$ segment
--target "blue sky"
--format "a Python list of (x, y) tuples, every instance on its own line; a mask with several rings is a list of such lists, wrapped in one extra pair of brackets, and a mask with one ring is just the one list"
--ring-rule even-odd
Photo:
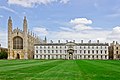
[(0, 0), (0, 42), (5, 48), (7, 45), (7, 21), (9, 16), (11, 16), (13, 21), (13, 28), (20, 27), (18, 28), (22, 29), (22, 25), (23, 17), (26, 16), (28, 21), (28, 26), (30, 30), (31, 30), (43, 39), (46, 35), (48, 39), (49, 40), (54, 39), (52, 40), (57, 41), (59, 39), (63, 41), (67, 39), (70, 40), (74, 40), (79, 41), (82, 39), (87, 41), (88, 40), (92, 40), (94, 41), (98, 39), (102, 42), (111, 42), (114, 40), (119, 41), (120, 39), (120, 37), (117, 36), (120, 35), (120, 4), (119, 6), (120, 0)]

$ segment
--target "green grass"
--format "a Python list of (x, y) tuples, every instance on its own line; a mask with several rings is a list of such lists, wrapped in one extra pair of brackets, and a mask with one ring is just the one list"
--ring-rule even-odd
[(120, 61), (118, 60), (0, 60), (0, 80), (120, 80)]

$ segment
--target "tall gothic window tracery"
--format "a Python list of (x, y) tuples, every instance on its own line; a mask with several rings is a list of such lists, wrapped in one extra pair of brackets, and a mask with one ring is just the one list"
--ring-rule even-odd
[(17, 36), (18, 37), (14, 37), (13, 40), (13, 49), (23, 49), (23, 39), (21, 37)]

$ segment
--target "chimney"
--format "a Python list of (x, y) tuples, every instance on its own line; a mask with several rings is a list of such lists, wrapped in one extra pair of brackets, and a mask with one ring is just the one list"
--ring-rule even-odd
[(66, 40), (66, 43), (68, 43), (68, 40)]
[(58, 40), (58, 43), (60, 43), (60, 40)]
[(88, 43), (91, 43), (91, 40), (89, 40)]
[(75, 43), (75, 40), (72, 41)]
[(83, 40), (81, 40), (81, 43), (83, 43)]
[(117, 44), (118, 44), (117, 40), (116, 43)]
[(115, 41), (113, 41), (113, 46), (115, 43)]
[(97, 43), (99, 43), (99, 40), (97, 40)]
[(53, 43), (52, 39), (51, 42), (52, 43)]

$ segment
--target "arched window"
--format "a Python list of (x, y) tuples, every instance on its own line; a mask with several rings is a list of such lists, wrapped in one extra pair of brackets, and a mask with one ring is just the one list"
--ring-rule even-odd
[(23, 49), (23, 39), (21, 37), (17, 36), (18, 37), (14, 37), (13, 40), (13, 49)]

